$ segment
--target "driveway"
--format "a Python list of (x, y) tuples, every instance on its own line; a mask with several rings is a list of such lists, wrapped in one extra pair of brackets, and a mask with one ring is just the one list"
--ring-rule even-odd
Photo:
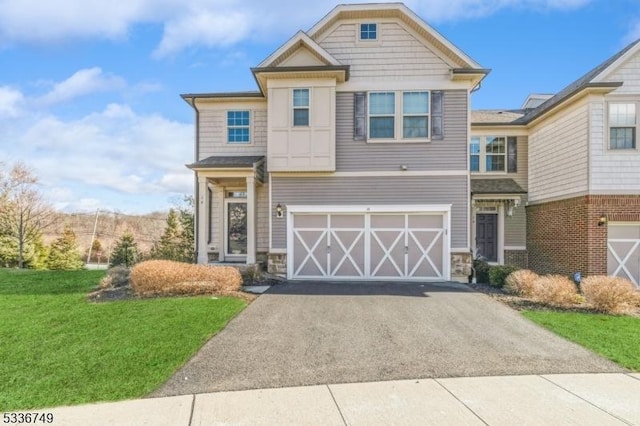
[(325, 283), (298, 282), (277, 285), (261, 296), (205, 345), (195, 356), (152, 396), (162, 396), (223, 391), (308, 385), (425, 378), (626, 371), (616, 365), (531, 323), (509, 308), (460, 284), (366, 283)]

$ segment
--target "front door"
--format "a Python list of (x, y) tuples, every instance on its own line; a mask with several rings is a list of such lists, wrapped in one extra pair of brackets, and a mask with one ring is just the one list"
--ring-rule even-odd
[(497, 262), (497, 214), (476, 214), (476, 248), (478, 255), (490, 262)]
[(247, 253), (247, 204), (246, 200), (230, 199), (226, 199), (225, 204), (226, 209), (225, 220), (226, 235), (225, 242), (225, 256), (231, 258), (236, 257), (245, 257)]

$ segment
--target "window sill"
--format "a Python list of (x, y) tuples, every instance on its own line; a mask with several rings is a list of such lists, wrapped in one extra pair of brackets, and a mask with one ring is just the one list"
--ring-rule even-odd
[(370, 138), (366, 140), (367, 143), (378, 144), (383, 144), (387, 143), (392, 144), (403, 144), (407, 143), (411, 144), (418, 143), (426, 143), (431, 142), (431, 139), (372, 139)]

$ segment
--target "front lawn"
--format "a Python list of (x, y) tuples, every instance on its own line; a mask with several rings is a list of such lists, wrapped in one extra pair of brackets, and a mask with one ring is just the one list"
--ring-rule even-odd
[(87, 292), (104, 276), (104, 271), (24, 271), (0, 269), (0, 411), (25, 409), (140, 397), (155, 389), (165, 381), (199, 349), (203, 344), (246, 306), (245, 302), (232, 298), (214, 298), (208, 297), (135, 300), (95, 304), (85, 300)]
[(521, 313), (527, 318), (567, 339), (575, 342), (629, 369), (640, 371), (640, 318), (619, 316), (601, 315), (581, 313), (542, 311), (525, 311)]

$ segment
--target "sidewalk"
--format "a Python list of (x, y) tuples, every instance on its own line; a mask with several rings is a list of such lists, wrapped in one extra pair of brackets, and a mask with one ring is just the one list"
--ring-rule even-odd
[(434, 379), (345, 384), (213, 393), (64, 407), (37, 411), (43, 413), (54, 413), (54, 425), (157, 425), (178, 426), (201, 425), (391, 425), (572, 425), (640, 425), (640, 374), (568, 374), (564, 375), (543, 375)]

